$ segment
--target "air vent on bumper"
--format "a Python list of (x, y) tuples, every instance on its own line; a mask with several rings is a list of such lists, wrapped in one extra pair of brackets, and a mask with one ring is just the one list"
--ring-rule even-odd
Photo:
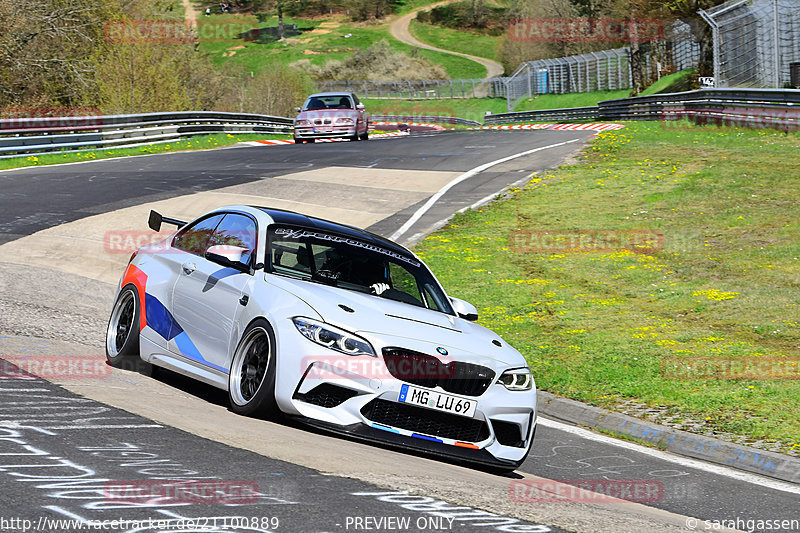
[(336, 407), (358, 394), (357, 392), (351, 389), (327, 383), (324, 383), (317, 386), (305, 393), (295, 393), (294, 398), (302, 401), (311, 404), (326, 408), (331, 408)]
[(488, 426), (485, 421), (436, 411), (428, 409), (380, 399), (374, 399), (362, 408), (361, 412), (368, 420), (387, 426), (406, 430), (426, 435), (468, 442), (480, 442), (488, 438), (490, 434)]

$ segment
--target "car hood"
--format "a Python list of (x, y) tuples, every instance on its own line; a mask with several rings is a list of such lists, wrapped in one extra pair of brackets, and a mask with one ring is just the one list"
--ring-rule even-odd
[(358, 113), (356, 110), (348, 109), (329, 109), (327, 110), (318, 110), (302, 111), (297, 115), (296, 120), (301, 119), (311, 120), (324, 118), (327, 119), (343, 117), (352, 118), (357, 117)]
[(267, 282), (282, 288), (298, 297), (310, 306), (328, 323), (368, 337), (377, 337), (388, 345), (395, 345), (405, 339), (412, 341), (405, 346), (414, 350), (414, 345), (429, 344), (446, 348), (455, 359), (461, 359), (460, 354), (471, 354), (470, 360), (489, 359), (503, 366), (525, 366), (526, 362), (520, 353), (501, 340), (497, 334), (482, 326), (458, 317), (375, 296), (316, 283), (270, 274), (265, 274)]

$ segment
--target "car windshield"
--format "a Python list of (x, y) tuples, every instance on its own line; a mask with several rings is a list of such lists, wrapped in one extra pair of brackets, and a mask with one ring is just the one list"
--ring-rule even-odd
[(411, 255), (353, 238), (308, 228), (280, 226), (271, 226), (269, 230), (268, 257), (269, 268), (275, 273), (373, 295), (450, 314), (455, 314), (446, 297), (428, 269), (417, 259)]
[(336, 95), (314, 96), (309, 97), (303, 107), (304, 111), (314, 110), (335, 109), (353, 109), (353, 105), (349, 96), (343, 94), (341, 95)]

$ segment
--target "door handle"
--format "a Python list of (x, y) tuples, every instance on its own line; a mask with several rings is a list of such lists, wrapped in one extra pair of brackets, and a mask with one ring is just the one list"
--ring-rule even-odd
[(193, 273), (196, 269), (196, 264), (192, 263), (184, 263), (182, 267), (183, 272), (188, 275)]
[(245, 294), (239, 299), (239, 303), (243, 306), (245, 306), (248, 304), (249, 300), (249, 296)]

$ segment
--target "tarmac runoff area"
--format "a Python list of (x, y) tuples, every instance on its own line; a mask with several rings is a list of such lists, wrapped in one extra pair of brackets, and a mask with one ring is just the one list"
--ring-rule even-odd
[[(130, 253), (127, 241), (112, 244), (111, 235), (140, 235), (150, 208), (176, 218), (190, 219), (210, 208), (238, 203), (266, 205), (309, 212), (322, 217), (366, 227), (423, 201), (461, 173), (347, 168), (347, 183), (342, 183), (340, 169), (324, 168), (270, 178), (270, 185), (257, 181), (120, 209), (50, 228), (0, 246), (0, 294), (13, 294), (15, 298), (0, 298), (0, 312), (4, 318), (3, 330), (11, 335), (0, 339), (0, 355), (11, 361), (32, 355), (89, 356), (102, 360), (102, 338), (116, 283)], [(181, 388), (181, 383), (114, 369), (102, 380), (53, 379), (74, 393), (225, 444), (316, 469), (324, 473), (358, 479), (384, 487), (432, 497), (576, 531), (685, 531), (686, 517), (641, 504), (619, 501), (599, 503), (524, 505), (509, 498), (509, 479), (462, 467), (335, 438), (298, 428), (231, 415), (224, 404)], [(542, 395), (541, 414), (591, 427), (602, 427), (602, 420), (616, 420), (591, 408)], [(524, 472), (519, 479), (532, 480), (544, 486), (551, 481)], [(774, 471), (792, 472), (790, 463)], [(398, 463), (407, 474), (398, 475)], [(91, 260), (75, 261), (77, 255)], [(759, 472), (768, 476), (771, 468)]]

